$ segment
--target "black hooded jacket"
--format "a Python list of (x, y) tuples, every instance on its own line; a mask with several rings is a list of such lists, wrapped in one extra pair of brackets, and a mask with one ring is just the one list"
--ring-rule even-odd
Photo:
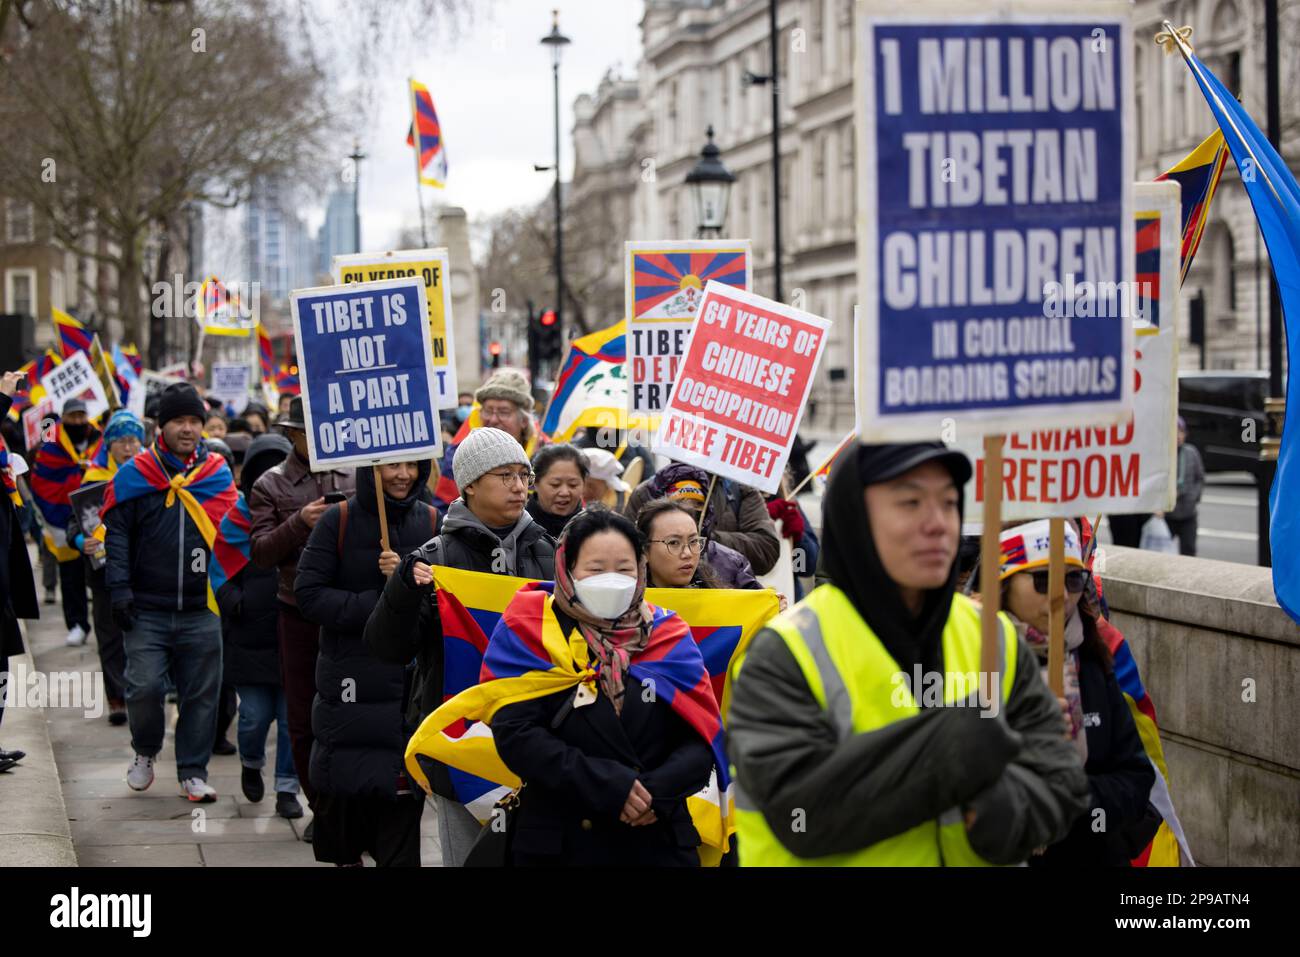
[[(239, 573), (228, 580), (216, 594), (221, 616), (223, 639), (223, 683), (234, 685), (277, 685), (281, 683), (277, 631), (278, 609), (276, 598), (278, 575), (275, 569), (263, 568), (250, 561)], [(255, 438), (247, 450), (240, 478), (241, 493), (246, 500), (258, 477), (284, 460), (292, 449), (291, 443), (282, 434), (268, 433)]]
[[(386, 582), (378, 564), (381, 547), (373, 468), (357, 468), (356, 491), (346, 502), (329, 507), (313, 528), (297, 566), (295, 593), (301, 615), (321, 626), (316, 673), (317, 692), (312, 711), (313, 742), (310, 764), (311, 783), (320, 791), (345, 796), (395, 797), (404, 772), (404, 751), (412, 727), (403, 720), (408, 661), (386, 662), (369, 651), (361, 636)], [(385, 496), (391, 550), (405, 556), (435, 534), (436, 513), (418, 497), (431, 471), (431, 463), (423, 460), (408, 497), (399, 501)]]

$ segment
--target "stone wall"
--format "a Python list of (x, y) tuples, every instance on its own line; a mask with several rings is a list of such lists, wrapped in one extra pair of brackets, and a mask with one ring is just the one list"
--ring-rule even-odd
[(1154, 703), (1170, 773), (1173, 798), (1197, 864), (1213, 866), (1300, 865), (1300, 633), (1300, 628), (1279, 608), (1273, 593), (1270, 569), (1107, 546), (1097, 558), (1113, 620), (1129, 641), (1144, 683)]

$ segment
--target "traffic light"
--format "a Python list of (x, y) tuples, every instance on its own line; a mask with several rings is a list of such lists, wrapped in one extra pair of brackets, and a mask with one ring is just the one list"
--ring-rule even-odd
[(551, 309), (541, 311), (537, 321), (536, 340), (539, 361), (558, 362), (562, 357), (562, 346), (561, 329), (555, 311)]
[(489, 342), (489, 352), (491, 359), (491, 368), (496, 369), (500, 367), (502, 346), (500, 342), (496, 341)]

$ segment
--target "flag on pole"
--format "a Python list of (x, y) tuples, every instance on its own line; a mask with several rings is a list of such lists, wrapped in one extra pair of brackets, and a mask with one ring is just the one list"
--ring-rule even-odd
[(274, 383), (276, 379), (273, 347), (271, 339), (264, 325), (259, 323), (257, 330), (261, 379), (263, 383)]
[(1200, 242), (1208, 217), (1209, 207), (1226, 164), (1228, 151), (1222, 130), (1216, 129), (1186, 157), (1161, 176), (1156, 177), (1156, 181), (1171, 180), (1181, 185), (1181, 206), (1182, 238), (1180, 284), (1184, 281)]
[(121, 351), (131, 366), (137, 378), (139, 377), (143, 370), (143, 359), (136, 345), (133, 343), (126, 346), (121, 347)]
[(411, 78), (410, 87), (412, 106), (412, 123), (406, 140), (407, 146), (417, 147), (417, 167), (421, 183), (439, 188), (444, 188), (448, 170), (447, 155), (439, 121), (429, 89)]
[[(1288, 369), (1296, 369), (1300, 359), (1300, 184), (1244, 108), (1176, 33), (1173, 38), (1214, 114), (1238, 169), (1258, 222), (1282, 301)], [(1283, 431), (1274, 479), (1269, 494), (1270, 528), (1274, 591), (1278, 602), (1292, 619), (1300, 623), (1300, 551), (1294, 547), (1300, 532), (1300, 511), (1295, 504), (1300, 496), (1300, 457), (1293, 418), (1300, 415), (1297, 376), (1288, 376), (1286, 388), (1286, 415), (1292, 427)]]
[(92, 342), (91, 335), (85, 325), (70, 315), (58, 309), (52, 309), (52, 316), (59, 338), (62, 358), (67, 358), (79, 351), (89, 351)]
[(556, 442), (567, 442), (582, 427), (627, 429), (626, 320), (622, 320), (616, 324), (572, 341), (558, 376), (555, 391), (541, 429)]

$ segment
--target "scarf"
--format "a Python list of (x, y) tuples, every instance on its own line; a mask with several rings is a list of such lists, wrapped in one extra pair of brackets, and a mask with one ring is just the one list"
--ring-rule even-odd
[[(1083, 763), (1087, 760), (1087, 740), (1084, 732), (1083, 713), (1079, 675), (1078, 650), (1085, 638), (1081, 611), (1077, 607), (1075, 613), (1067, 619), (1064, 630), (1064, 640), (1066, 651), (1063, 679), (1063, 688), (1068, 710), (1068, 731)], [(1047, 664), (1049, 653), (1049, 636), (1026, 624), (1024, 630), (1027, 643), (1040, 660), (1044, 681), (1048, 681)]]
[(626, 678), (632, 659), (646, 649), (653, 615), (644, 599), (646, 584), (646, 562), (644, 556), (639, 559), (636, 591), (628, 608), (621, 617), (611, 622), (594, 615), (577, 601), (574, 585), (566, 563), (566, 541), (562, 539), (555, 553), (555, 577), (554, 602), (558, 610), (575, 621), (598, 665), (597, 680), (613, 704), (616, 712), (621, 715)]
[[(118, 504), (156, 492), (166, 493), (164, 508), (172, 508), (179, 499), (210, 551), (213, 546), (218, 525), (236, 501), (237, 495), (231, 471), (221, 455), (209, 452), (201, 442), (184, 462), (167, 449), (160, 436), (153, 446), (137, 454), (131, 461), (120, 467), (105, 491), (101, 517)], [(208, 608), (219, 614), (210, 580), (208, 586)]]

